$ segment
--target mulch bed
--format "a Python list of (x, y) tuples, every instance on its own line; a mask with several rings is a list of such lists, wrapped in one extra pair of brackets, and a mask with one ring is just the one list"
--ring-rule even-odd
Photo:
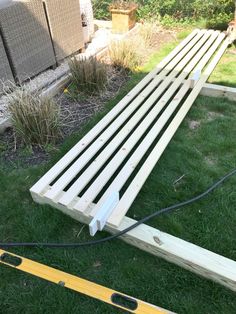
[[(55, 99), (61, 109), (63, 120), (63, 126), (62, 131), (63, 137), (53, 149), (57, 150), (66, 137), (79, 130), (85, 123), (89, 121), (92, 116), (98, 112), (103, 110), (106, 103), (117, 95), (122, 87), (126, 84), (129, 78), (129, 74), (123, 70), (120, 70), (110, 66), (109, 71), (109, 82), (106, 90), (99, 94), (92, 96), (85, 96), (81, 94), (76, 98), (69, 94), (64, 92), (56, 96)], [(47, 149), (36, 146), (34, 146), (29, 149), (25, 148), (23, 143), (16, 139), (15, 135), (12, 129), (10, 127), (4, 134), (0, 135), (0, 157), (3, 162), (18, 167), (18, 165), (23, 166), (30, 166), (40, 164), (47, 161), (50, 156), (48, 148)], [(153, 37), (152, 42), (152, 46), (145, 50), (143, 60), (146, 61), (151, 54), (160, 49), (162, 45), (175, 39), (176, 31), (172, 31), (163, 29), (160, 29)]]

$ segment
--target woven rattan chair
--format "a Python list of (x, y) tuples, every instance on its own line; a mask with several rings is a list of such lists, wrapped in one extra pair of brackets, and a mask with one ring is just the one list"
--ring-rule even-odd
[(47, 15), (51, 34), (53, 42), (55, 53), (57, 61), (61, 60), (68, 56), (69, 56), (78, 51), (84, 47), (80, 6), (79, 0), (44, 0)]
[(0, 28), (7, 53), (11, 63), (15, 78), (20, 82), (36, 75), (56, 63), (52, 44), (42, 1), (38, 0), (6, 1), (5, 2), (0, 8)]
[(0, 37), (0, 94), (3, 90), (3, 88), (6, 83), (7, 86), (9, 82), (10, 84), (10, 81), (14, 82), (13, 74), (12, 73), (9, 63), (3, 43), (1, 36)]

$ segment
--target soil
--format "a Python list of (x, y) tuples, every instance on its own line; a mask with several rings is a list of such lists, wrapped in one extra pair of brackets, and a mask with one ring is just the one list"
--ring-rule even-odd
[(0, 135), (0, 159), (7, 165), (16, 168), (19, 166), (25, 166), (38, 165), (43, 163), (49, 160), (50, 155), (48, 150), (42, 147), (38, 146), (26, 147), (21, 141), (17, 140), (12, 128), (8, 128), (4, 133), (5, 134)]
[[(129, 73), (123, 70), (120, 70), (110, 66), (108, 68), (108, 76), (109, 80), (106, 89), (101, 92), (101, 93), (90, 96), (79, 94), (74, 97), (70, 92), (61, 94), (56, 97), (56, 102), (60, 105), (63, 118), (64, 122), (63, 133), (64, 137), (65, 137), (80, 129), (83, 124), (89, 120), (92, 116), (98, 112), (103, 110), (106, 103), (117, 95), (121, 89), (129, 79)], [(67, 89), (70, 90), (70, 88)]]
[(201, 124), (201, 122), (200, 121), (196, 121), (192, 120), (194, 121), (189, 121), (188, 124), (189, 124), (189, 128), (192, 130), (195, 130), (199, 128)]
[[(117, 95), (122, 87), (126, 84), (129, 78), (129, 74), (123, 70), (119, 70), (110, 66), (109, 69), (109, 83), (105, 90), (99, 94), (87, 97), (81, 94), (75, 97), (72, 94), (63, 92), (55, 97), (55, 100), (61, 108), (63, 123), (62, 131), (63, 137), (54, 148), (44, 148), (37, 146), (33, 146), (28, 148), (20, 141), (15, 136), (13, 129), (6, 130), (4, 134), (0, 135), (0, 159), (6, 164), (16, 166), (14, 167), (22, 166), (26, 167), (41, 164), (49, 160), (51, 150), (57, 150), (67, 136), (78, 130), (96, 113), (103, 110), (106, 103)], [(143, 62), (145, 62), (151, 54), (157, 51), (165, 44), (176, 39), (177, 30), (167, 30), (162, 28), (158, 28), (158, 31), (152, 35), (152, 44), (142, 52), (143, 56)], [(109, 64), (109, 59), (105, 61)]]

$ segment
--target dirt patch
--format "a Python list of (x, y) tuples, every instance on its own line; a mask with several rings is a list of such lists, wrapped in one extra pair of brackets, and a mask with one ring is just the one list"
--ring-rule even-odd
[(49, 152), (44, 148), (38, 146), (26, 147), (23, 143), (16, 139), (15, 135), (12, 128), (9, 128), (1, 135), (0, 140), (0, 160), (9, 165), (16, 167), (19, 165), (29, 166), (34, 165), (38, 165), (43, 163), (49, 160)]
[(216, 112), (208, 112), (207, 115), (207, 121), (213, 121), (218, 118), (223, 117), (224, 117), (224, 115), (220, 113)]
[(120, 70), (113, 67), (109, 66), (108, 73), (109, 81), (107, 86), (105, 90), (99, 94), (91, 96), (87, 96), (82, 94), (78, 94), (75, 96), (69, 92), (58, 95), (55, 99), (60, 106), (64, 116), (65, 125), (62, 130), (65, 137), (71, 134), (75, 131), (78, 131), (81, 127), (85, 123), (96, 113), (103, 110), (106, 103), (114, 98), (129, 79), (129, 74), (125, 71)]
[(199, 121), (195, 121), (193, 120), (188, 122), (189, 127), (191, 130), (195, 130), (199, 128), (201, 124), (201, 122)]
[(157, 51), (164, 45), (169, 42), (174, 41), (172, 40), (177, 40), (177, 30), (173, 29), (174, 30), (167, 30), (160, 26), (160, 27), (157, 28), (156, 32), (155, 32), (152, 34), (150, 42), (149, 47), (145, 47), (145, 50), (142, 54), (144, 58), (144, 62), (146, 62), (149, 56)]
[(232, 50), (230, 50), (229, 49), (228, 54), (236, 55), (236, 49)]
[(208, 156), (207, 155), (204, 159), (207, 164), (207, 165), (211, 166), (215, 166), (217, 163), (217, 159), (214, 157)]
[(178, 31), (174, 29), (172, 30), (167, 30), (160, 27), (157, 32), (153, 34), (152, 38), (152, 42), (151, 47), (153, 51), (155, 51), (160, 48), (165, 44), (174, 40), (177, 40), (177, 36), (176, 36)]

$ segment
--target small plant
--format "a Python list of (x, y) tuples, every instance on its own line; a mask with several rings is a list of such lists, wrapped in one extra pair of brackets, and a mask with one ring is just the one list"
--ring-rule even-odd
[(141, 37), (144, 41), (146, 46), (148, 47), (153, 46), (153, 41), (155, 36), (158, 32), (160, 30), (160, 26), (155, 22), (145, 22), (140, 26), (140, 30), (139, 33)]
[(110, 4), (109, 9), (110, 10), (128, 10), (135, 9), (137, 8), (137, 4), (133, 2), (129, 1), (121, 0), (118, 0), (114, 1)]
[(140, 51), (138, 47), (138, 42), (134, 40), (123, 40), (121, 41), (116, 41), (112, 42), (109, 48), (109, 53), (111, 61), (113, 65), (114, 66), (118, 68), (122, 68), (126, 70), (130, 70), (133, 71), (140, 65), (142, 60), (141, 55), (139, 52)]
[(78, 60), (75, 58), (71, 59), (69, 63), (71, 75), (72, 84), (76, 86), (77, 89), (87, 94), (92, 94), (104, 90), (108, 80), (107, 70), (107, 66), (105, 63), (98, 61), (96, 57), (92, 56), (91, 57)]
[(53, 100), (45, 97), (40, 96), (39, 93), (34, 93), (28, 90), (21, 86), (19, 87), (17, 86), (12, 94), (6, 95), (8, 99), (8, 108), (13, 124), (14, 129), (18, 137), (24, 141), (26, 145), (42, 145), (55, 144), (55, 143), (61, 135), (60, 126), (61, 128), (60, 117), (60, 109)]

